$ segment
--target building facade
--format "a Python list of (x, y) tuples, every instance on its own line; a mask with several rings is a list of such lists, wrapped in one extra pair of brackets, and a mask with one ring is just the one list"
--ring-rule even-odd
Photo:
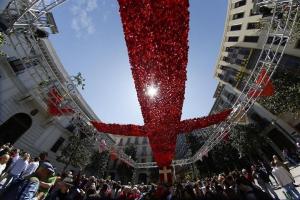
[[(95, 114), (83, 98), (72, 81), (70, 75), (66, 72), (49, 39), (48, 38), (50, 33), (57, 29), (52, 13), (48, 11), (45, 23), (51, 22), (51, 28), (44, 28), (32, 27), (32, 29), (28, 29), (24, 27), (17, 28), (10, 32), (5, 34), (2, 32), (7, 26), (2, 23), (7, 21), (3, 16), (6, 11), (9, 1), (3, 1), (0, 5), (0, 32), (1, 36), (5, 36), (5, 41), (0, 48), (1, 53), (0, 60), (0, 145), (8, 142), (12, 143), (15, 147), (30, 153), (34, 158), (44, 151), (49, 153), (49, 160), (54, 164), (58, 171), (63, 170), (64, 164), (57, 161), (57, 157), (61, 155), (62, 148), (68, 145), (68, 140), (70, 136), (76, 134), (73, 127), (75, 113), (82, 116), (86, 119), (94, 119), (99, 120)], [(53, 100), (49, 92), (52, 88), (56, 88), (56, 90), (61, 96), (62, 101), (59, 103), (57, 112), (62, 112), (62, 107), (74, 106), (71, 115), (55, 114), (49, 112), (49, 102)], [(80, 121), (85, 126), (92, 127), (87, 120)], [(111, 143), (115, 142), (109, 136)]]
[[(225, 23), (223, 39), (221, 44), (220, 51), (216, 64), (214, 77), (219, 81), (217, 88), (214, 95), (215, 102), (211, 112), (212, 113), (231, 107), (239, 96), (246, 83), (251, 72), (259, 58), (262, 48), (266, 42), (267, 47), (273, 40), (278, 41), (273, 43), (282, 52), (282, 46), (286, 44), (286, 40), (282, 40), (280, 44), (275, 35), (273, 36), (268, 36), (267, 32), (263, 27), (264, 22), (269, 20), (271, 14), (259, 13), (254, 0), (228, 0), (227, 14)], [(265, 127), (263, 133), (270, 138), (269, 145), (280, 155), (283, 148), (292, 148), (299, 139), (300, 125), (299, 110), (294, 113), (288, 112), (283, 112), (275, 115), (259, 103), (257, 101), (248, 113), (246, 118), (240, 123), (250, 123), (248, 122), (264, 123)], [(281, 61), (277, 70), (282, 70), (297, 76), (300, 76), (300, 41), (299, 37), (292, 40), (288, 43)]]

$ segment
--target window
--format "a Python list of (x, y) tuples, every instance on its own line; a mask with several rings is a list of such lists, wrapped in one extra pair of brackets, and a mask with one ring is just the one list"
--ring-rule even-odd
[(236, 31), (241, 30), (242, 26), (241, 24), (237, 25), (234, 25), (230, 27), (230, 31)]
[(239, 59), (236, 59), (235, 63), (238, 65), (241, 65), (243, 61)]
[(121, 138), (119, 142), (119, 146), (122, 146), (123, 144), (123, 138)]
[(147, 138), (145, 137), (144, 136), (142, 144), (147, 144), (148, 142)]
[(273, 40), (274, 37), (273, 36), (269, 36), (271, 37), (268, 37), (267, 44), (270, 44), (273, 42), (274, 46), (275, 45), (279, 45), (279, 42), (280, 44), (281, 46), (282, 44), (282, 46), (286, 44), (287, 38), (283, 38), (281, 42), (281, 44), (280, 42), (280, 37), (276, 37), (275, 35), (274, 43)]
[(246, 0), (242, 0), (238, 2), (237, 2), (234, 4), (234, 8), (236, 8), (246, 5)]
[(19, 59), (9, 58), (8, 61), (10, 64), (14, 72), (17, 73), (25, 70), (25, 69), (24, 65), (23, 65), (21, 60)]
[(233, 37), (228, 37), (228, 42), (237, 42), (239, 38), (238, 36), (231, 36)]
[(144, 146), (143, 145), (141, 155), (144, 156), (148, 155), (147, 154), (147, 148), (148, 147)]
[(296, 49), (300, 49), (300, 39), (298, 39), (298, 41), (296, 43), (295, 47)]
[(223, 62), (224, 61), (228, 63), (232, 63), (232, 59), (229, 57), (224, 56), (223, 58)]
[(234, 48), (232, 47), (226, 47), (225, 51), (228, 52), (233, 52)]
[(244, 42), (255, 43), (258, 41), (259, 37), (260, 36), (245, 36), (244, 41)]
[(248, 23), (247, 28), (248, 29), (259, 29), (260, 27), (260, 26), (259, 22), (250, 22), (252, 23)]
[(52, 146), (51, 151), (55, 153), (56, 153), (62, 144), (64, 143), (65, 139), (61, 137), (55, 142), (56, 143)]
[(254, 11), (253, 10), (252, 8), (250, 11), (250, 15), (248, 16), (252, 16), (259, 15), (259, 13)]
[(130, 144), (131, 142), (131, 138), (128, 138), (127, 143), (126, 141), (126, 145)]
[(233, 25), (232, 27), (231, 25), (230, 31), (234, 31), (241, 30), (241, 26), (243, 25)]
[(234, 20), (239, 19), (244, 17), (244, 12), (242, 12), (240, 13), (234, 14), (232, 19)]
[(250, 51), (250, 49), (246, 48), (240, 48), (239, 50), (239, 54), (244, 55), (249, 55)]
[(135, 140), (135, 145), (138, 145), (139, 144), (138, 137), (136, 137)]

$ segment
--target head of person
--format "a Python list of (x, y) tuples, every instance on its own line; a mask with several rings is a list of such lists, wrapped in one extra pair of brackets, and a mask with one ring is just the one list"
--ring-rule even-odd
[(30, 154), (28, 153), (24, 153), (23, 158), (25, 160), (29, 161), (30, 159)]
[(277, 162), (273, 161), (270, 163), (272, 167), (276, 167), (276, 163)]
[(41, 163), (35, 173), (36, 173), (37, 177), (41, 180), (46, 180), (52, 176), (53, 176), (55, 172), (54, 168), (51, 163), (47, 162), (42, 162), (44, 163)]
[(14, 156), (18, 155), (20, 151), (19, 149), (14, 149), (11, 151), (11, 155)]
[(9, 154), (4, 154), (4, 155), (0, 157), (0, 164), (6, 164), (8, 161), (10, 157)]
[(48, 157), (48, 153), (47, 152), (44, 152), (40, 153), (39, 157), (41, 161), (46, 161)]

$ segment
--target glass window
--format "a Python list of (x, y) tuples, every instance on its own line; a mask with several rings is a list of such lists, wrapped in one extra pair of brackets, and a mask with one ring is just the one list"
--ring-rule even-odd
[(245, 42), (254, 43), (258, 42), (259, 36), (245, 36), (244, 41)]
[(123, 138), (121, 138), (119, 142), (119, 146), (122, 146), (123, 144)]
[(127, 142), (126, 143), (127, 145), (131, 143), (131, 138), (128, 138)]
[(135, 140), (135, 144), (138, 145), (139, 144), (138, 137), (136, 137)]
[(232, 27), (231, 25), (230, 31), (234, 31), (241, 30), (241, 26), (243, 25), (233, 25)]
[(143, 143), (142, 141), (143, 144), (147, 144), (148, 142), (147, 138), (145, 136), (143, 139)]
[(237, 42), (239, 38), (238, 36), (231, 36), (233, 37), (228, 37), (228, 42)]
[(232, 19), (234, 20), (239, 19), (244, 17), (244, 12), (240, 12), (242, 13), (238, 13), (234, 14)]
[(300, 49), (300, 39), (298, 39), (298, 41), (296, 43), (295, 47), (296, 49)]
[(242, 0), (240, 1), (239, 1), (234, 4), (234, 8), (236, 8), (246, 5), (246, 0)]
[(55, 153), (56, 153), (63, 143), (64, 143), (65, 139), (61, 137), (55, 142), (56, 143), (52, 146), (51, 151)]
[(260, 23), (258, 22), (250, 22), (252, 23), (248, 23), (247, 28), (248, 29), (259, 29)]

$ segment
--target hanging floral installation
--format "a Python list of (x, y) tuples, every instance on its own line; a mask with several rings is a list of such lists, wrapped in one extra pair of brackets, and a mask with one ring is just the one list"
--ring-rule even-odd
[(181, 121), (182, 110), (184, 98), (186, 76), (187, 72), (188, 52), (189, 14), (188, 8), (189, 6), (188, 0), (119, 0), (120, 13), (131, 66), (131, 69), (144, 121), (144, 126), (132, 125), (106, 124), (101, 122), (92, 121), (92, 123), (98, 131), (113, 134), (131, 136), (148, 136), (155, 161), (161, 167), (170, 165), (174, 156), (177, 135), (181, 133), (187, 133), (225, 120), (230, 113), (230, 110), (206, 117)]
[(49, 92), (48, 94), (48, 98), (47, 102), (48, 106), (48, 113), (52, 115), (53, 116), (58, 116), (72, 114), (74, 113), (74, 110), (71, 108), (67, 106), (63, 106), (64, 98), (59, 94), (57, 89), (54, 87), (52, 87)]
[(274, 95), (274, 87), (272, 82), (269, 77), (265, 68), (262, 68), (260, 72), (256, 81), (256, 85), (257, 84), (261, 85), (261, 90), (255, 90), (253, 89), (248, 92), (248, 96), (251, 97), (268, 97)]

